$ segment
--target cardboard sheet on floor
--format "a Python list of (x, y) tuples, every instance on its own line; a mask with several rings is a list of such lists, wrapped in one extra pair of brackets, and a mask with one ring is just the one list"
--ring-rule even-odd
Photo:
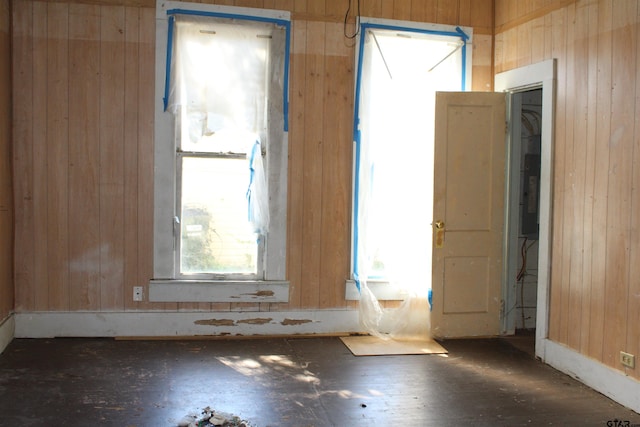
[(434, 340), (386, 340), (373, 336), (346, 336), (340, 338), (350, 351), (356, 356), (393, 355), (428, 354), (444, 354), (448, 351)]

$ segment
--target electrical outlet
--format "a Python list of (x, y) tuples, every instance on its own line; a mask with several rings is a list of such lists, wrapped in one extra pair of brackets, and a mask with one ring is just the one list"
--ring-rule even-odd
[(143, 301), (143, 287), (141, 286), (134, 286), (133, 289), (133, 301)]
[(621, 351), (620, 354), (620, 360), (621, 364), (629, 368), (634, 368), (635, 366), (635, 356), (631, 354)]

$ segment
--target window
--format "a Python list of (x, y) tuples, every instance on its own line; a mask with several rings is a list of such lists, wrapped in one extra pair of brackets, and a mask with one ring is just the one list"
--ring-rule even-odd
[(285, 280), (288, 65), (290, 26), (289, 13), (176, 2), (159, 3), (157, 21), (157, 51), (166, 53), (157, 56), (154, 239), (154, 282), (198, 281), (204, 283), (239, 281), (246, 283)]
[(355, 144), (352, 255), (352, 278), (356, 285), (347, 286), (347, 299), (355, 298), (361, 282), (366, 280), (371, 285), (392, 283), (398, 292), (384, 289), (385, 299), (404, 299), (407, 291), (427, 294), (431, 279), (431, 232), (433, 193), (433, 123), (436, 91), (463, 91), (470, 80), (470, 50), (466, 46), (470, 42), (471, 29), (438, 25), (400, 26), (392, 21), (363, 19), (359, 39), (354, 136)]

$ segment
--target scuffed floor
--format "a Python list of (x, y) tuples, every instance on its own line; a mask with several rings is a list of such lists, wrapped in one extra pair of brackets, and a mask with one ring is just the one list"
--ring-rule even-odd
[(230, 414), (251, 427), (286, 426), (431, 426), (454, 425), (494, 426), (545, 425), (606, 426), (609, 421), (621, 420), (640, 425), (640, 416), (538, 361), (503, 340), (446, 340), (447, 355), (373, 356), (355, 357), (338, 338), (316, 338), (156, 341), (121, 341), (109, 339), (15, 339), (0, 357), (0, 426), (175, 426), (186, 421), (197, 421), (206, 407), (216, 414)]

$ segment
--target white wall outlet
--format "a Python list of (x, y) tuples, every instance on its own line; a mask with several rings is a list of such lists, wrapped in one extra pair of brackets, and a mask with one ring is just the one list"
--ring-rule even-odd
[(635, 366), (635, 356), (631, 354), (621, 351), (620, 354), (620, 360), (621, 364), (629, 368), (634, 368)]
[(143, 287), (141, 286), (134, 286), (133, 289), (133, 301), (143, 301)]

